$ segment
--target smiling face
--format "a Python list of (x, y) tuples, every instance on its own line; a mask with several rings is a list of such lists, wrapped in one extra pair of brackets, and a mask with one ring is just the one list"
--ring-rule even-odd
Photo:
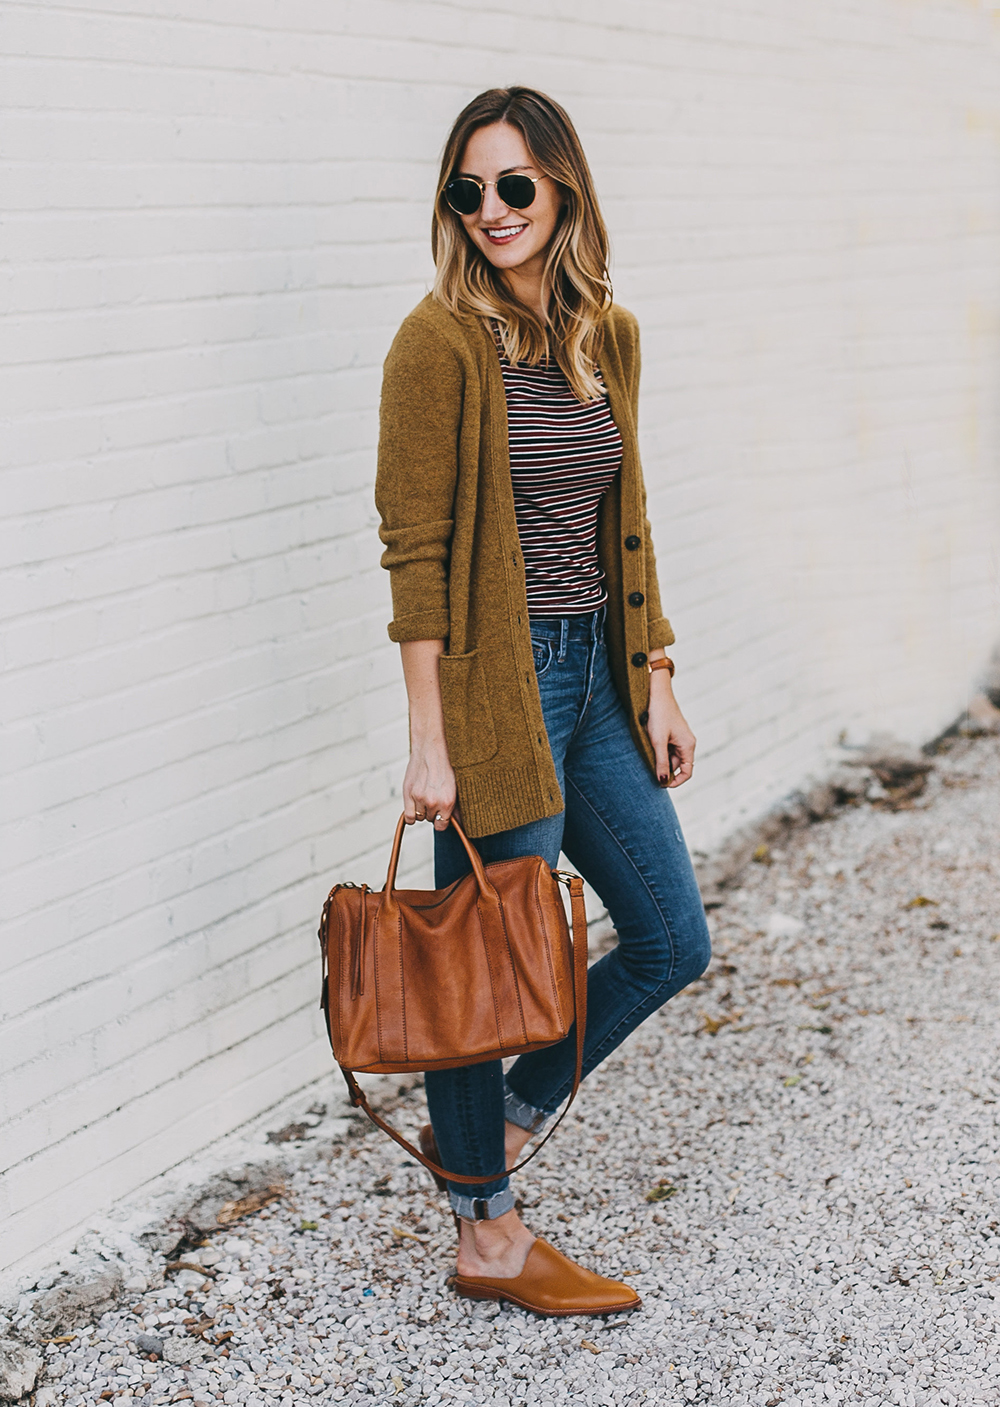
[[(564, 198), (557, 183), (537, 167), (521, 133), (517, 128), (501, 122), (475, 130), (469, 139), (456, 174), (494, 183), (487, 186), (481, 207), (475, 214), (460, 217), (470, 239), (492, 265), (510, 275), (512, 284), (541, 282), (547, 250), (558, 225)], [(495, 183), (501, 175), (516, 173), (541, 178), (535, 186), (535, 198), (526, 209), (519, 211), (506, 206), (497, 194)]]

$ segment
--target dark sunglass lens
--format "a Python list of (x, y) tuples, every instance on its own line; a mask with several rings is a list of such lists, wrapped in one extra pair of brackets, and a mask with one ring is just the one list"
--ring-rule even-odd
[(501, 177), (497, 183), (497, 193), (504, 204), (511, 208), (519, 210), (526, 208), (534, 201), (536, 190), (534, 182), (526, 176), (514, 174)]
[(482, 200), (482, 191), (476, 182), (465, 178), (459, 178), (448, 183), (445, 188), (445, 193), (448, 204), (455, 212), (464, 215), (474, 214), (479, 208)]

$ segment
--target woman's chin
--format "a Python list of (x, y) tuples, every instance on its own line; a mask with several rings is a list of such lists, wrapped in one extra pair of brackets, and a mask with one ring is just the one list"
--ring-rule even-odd
[(498, 250), (491, 250), (486, 252), (486, 256), (493, 267), (506, 271), (516, 268), (522, 261), (512, 255), (508, 255), (506, 251)]
[(527, 245), (521, 245), (520, 237), (509, 244), (480, 246), (487, 258), (494, 267), (505, 270), (512, 270), (529, 261), (537, 251), (533, 250)]

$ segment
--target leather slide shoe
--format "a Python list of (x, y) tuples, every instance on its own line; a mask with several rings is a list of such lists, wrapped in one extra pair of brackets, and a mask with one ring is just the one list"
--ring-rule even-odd
[[(421, 1127), (418, 1136), (418, 1142), (421, 1152), (428, 1158), (440, 1166), (441, 1160), (435, 1137), (433, 1132), (432, 1125), (428, 1123)], [(431, 1176), (439, 1189), (443, 1192), (447, 1190), (446, 1181), (437, 1174), (431, 1171)]]
[(627, 1285), (598, 1275), (575, 1264), (541, 1238), (537, 1238), (528, 1253), (524, 1268), (519, 1276), (510, 1278), (468, 1277), (457, 1273), (451, 1282), (457, 1293), (471, 1299), (505, 1301), (543, 1316), (606, 1315), (632, 1311), (641, 1305), (641, 1298)]

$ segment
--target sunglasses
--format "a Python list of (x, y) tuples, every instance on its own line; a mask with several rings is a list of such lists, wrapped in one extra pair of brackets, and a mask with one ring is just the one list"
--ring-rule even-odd
[(530, 206), (535, 197), (537, 182), (545, 177), (532, 178), (521, 174), (508, 174), (500, 177), (496, 182), (486, 182), (470, 177), (459, 177), (448, 182), (444, 189), (446, 201), (453, 211), (461, 215), (474, 215), (480, 208), (485, 196), (486, 186), (494, 185), (499, 198), (508, 208), (522, 210)]

